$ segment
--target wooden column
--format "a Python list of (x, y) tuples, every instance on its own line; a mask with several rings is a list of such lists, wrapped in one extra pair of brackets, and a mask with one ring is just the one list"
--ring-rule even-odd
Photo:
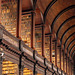
[(66, 55), (66, 74), (68, 72), (67, 69), (68, 63), (67, 65), (68, 60)]
[(57, 41), (55, 39), (55, 64), (57, 67)]
[(65, 71), (64, 68), (64, 62), (65, 64), (64, 59), (64, 49), (63, 51), (63, 71)]
[(18, 4), (17, 15), (17, 27), (16, 31), (17, 29), (16, 33), (16, 37), (20, 39), (21, 39), (21, 21), (22, 9), (22, 0), (18, 0)]
[(69, 75), (70, 75), (70, 58), (69, 60)]
[(74, 74), (73, 62), (72, 65), (72, 75)]
[(44, 54), (45, 44), (45, 26), (43, 24), (42, 29), (42, 55), (44, 58)]
[(35, 11), (31, 12), (32, 16), (31, 29), (31, 48), (35, 49), (35, 12), (33, 12)]
[(2, 75), (2, 64), (0, 62), (0, 75)]
[(61, 53), (62, 51), (60, 46), (60, 70), (61, 68), (61, 57), (62, 57)]
[(68, 75), (68, 58), (66, 58), (66, 72)]
[(52, 36), (50, 36), (50, 62), (52, 62)]
[(68, 68), (69, 66), (68, 70), (69, 74), (70, 75), (70, 59), (68, 57)]
[(1, 23), (1, 0), (0, 1), (0, 25)]
[(71, 75), (72, 75), (72, 61), (71, 63)]
[(70, 61), (70, 75), (71, 75), (71, 59)]
[(71, 75), (71, 60), (70, 62), (70, 75)]
[(70, 75), (71, 75), (71, 59), (70, 61)]

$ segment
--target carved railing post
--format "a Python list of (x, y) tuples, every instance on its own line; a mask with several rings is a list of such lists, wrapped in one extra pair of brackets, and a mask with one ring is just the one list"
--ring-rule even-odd
[[(45, 63), (46, 59), (45, 57), (44, 60), (44, 64), (46, 67), (46, 61)], [(45, 75), (46, 75), (47, 66), (45, 69)]]
[[(37, 60), (34, 64), (33, 75), (36, 75), (37, 74), (36, 69)], [(33, 58), (35, 61), (35, 55), (36, 51), (34, 49), (33, 54)]]
[(36, 68), (37, 60), (34, 64), (33, 75), (37, 75)]
[(2, 75), (2, 64), (4, 57), (3, 58), (4, 54), (2, 50), (0, 50), (0, 75)]
[(19, 75), (23, 75), (22, 69), (23, 71), (22, 67), (23, 69), (22, 64), (22, 60), (23, 52), (22, 52), (19, 59)]

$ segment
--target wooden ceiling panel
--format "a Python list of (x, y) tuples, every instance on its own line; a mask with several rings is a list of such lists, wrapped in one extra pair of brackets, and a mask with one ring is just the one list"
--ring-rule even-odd
[[(74, 19), (70, 21), (64, 25), (61, 29), (58, 34), (58, 37), (61, 38), (65, 31), (69, 28), (74, 25), (75, 28), (75, 19)], [(74, 29), (74, 31), (75, 31), (75, 30)]]
[[(71, 34), (68, 35), (67, 33), (66, 37), (63, 38), (62, 43), (63, 45), (65, 41), (69, 36)], [(75, 37), (75, 36), (70, 39), (71, 40), (75, 38)], [(68, 42), (69, 42), (69, 41), (68, 40)]]
[[(54, 31), (51, 31), (57, 33), (58, 31), (58, 38), (63, 40), (61, 40), (62, 42), (62, 44), (64, 44), (66, 40), (71, 34), (75, 32), (75, 25), (74, 27), (75, 23), (75, 1), (73, 0), (56, 0), (58, 1), (54, 0), (37, 0), (37, 4), (35, 12), (36, 14), (36, 20), (35, 18), (36, 24), (40, 24), (44, 22), (45, 24), (45, 34), (50, 33), (50, 29)], [(22, 9), (25, 10), (29, 10), (33, 8), (33, 2), (32, 1), (34, 0), (23, 0), (22, 5)], [(68, 46), (71, 41), (75, 38), (75, 35), (74, 35), (67, 41), (66, 46)], [(54, 1), (56, 2), (49, 6), (50, 9), (48, 9), (46, 14), (45, 18), (44, 18), (44, 14), (48, 6), (51, 2), (53, 2)], [(74, 43), (69, 47), (71, 48)], [(47, 21), (45, 22), (46, 21), (43, 19), (47, 19), (45, 20)], [(65, 33), (63, 36), (64, 31)], [(42, 16), (41, 14), (42, 12)], [(46, 22), (48, 22), (47, 24)]]
[(75, 46), (75, 41), (73, 41), (68, 48), (69, 52), (70, 50), (71, 49), (74, 44)]
[[(61, 11), (69, 6), (71, 6), (71, 5), (75, 4), (75, 2), (72, 0), (73, 1), (69, 0), (68, 1), (67, 3), (67, 0), (66, 1), (62, 0), (58, 0), (52, 7), (49, 11), (47, 16), (48, 20), (50, 23), (51, 25), (56, 15)], [(62, 19), (61, 18), (61, 20), (62, 20)]]
[[(74, 39), (75, 35), (74, 35), (70, 37), (66, 43), (65, 47), (67, 48), (67, 47), (72, 40)], [(63, 39), (66, 41), (67, 38)], [(68, 37), (69, 37), (69, 36), (68, 35)], [(63, 44), (64, 44), (64, 43), (63, 42)]]
[[(52, 29), (50, 30), (54, 30), (52, 31), (56, 33), (58, 30), (58, 29), (59, 29), (58, 37), (60, 39), (62, 39), (62, 44), (64, 44), (66, 40), (69, 36), (75, 32), (75, 25), (74, 27), (75, 23), (75, 18), (74, 20), (75, 16), (75, 1), (73, 0), (57, 0), (51, 7), (48, 12), (46, 17), (46, 21), (48, 21), (50, 26), (51, 26)], [(51, 0), (38, 0), (38, 4), (37, 2), (38, 6), (44, 15), (44, 12), (47, 7), (48, 4), (50, 3), (46, 3), (50, 1)], [(71, 41), (75, 38), (75, 35), (74, 35), (68, 40), (67, 41), (66, 46), (68, 46)], [(46, 33), (51, 33), (49, 32), (48, 31), (48, 26), (46, 26), (46, 31), (47, 29)], [(63, 34), (66, 30), (66, 32), (63, 37)], [(60, 26), (61, 24), (62, 26), (61, 27)], [(74, 44), (73, 42), (72, 46)], [(60, 27), (60, 28), (61, 29), (58, 28)], [(72, 28), (69, 28), (70, 27)], [(71, 46), (70, 47), (71, 49)]]
[(75, 19), (73, 19), (67, 23), (63, 26), (62, 27), (58, 34), (58, 37), (61, 38), (61, 37), (67, 29), (74, 25), (75, 25)]
[[(64, 14), (59, 17), (55, 23), (55, 24), (53, 29), (56, 33), (58, 29), (63, 22), (73, 16), (75, 16), (74, 12), (75, 14), (75, 9), (70, 9), (70, 10), (64, 13)], [(68, 15), (69, 14), (71, 15)]]
[[(63, 39), (66, 38), (69, 38), (66, 36), (68, 36), (75, 32), (75, 27), (73, 28), (72, 28), (64, 35)], [(63, 41), (65, 40), (62, 40), (62, 42)], [(74, 36), (74, 38), (75, 38), (75, 37)]]
[(66, 45), (65, 48), (67, 48), (71, 41), (75, 39), (73, 38), (69, 40)]
[(68, 34), (69, 36), (70, 34), (75, 32), (75, 27), (71, 28), (71, 29), (67, 31), (63, 38), (67, 38)]

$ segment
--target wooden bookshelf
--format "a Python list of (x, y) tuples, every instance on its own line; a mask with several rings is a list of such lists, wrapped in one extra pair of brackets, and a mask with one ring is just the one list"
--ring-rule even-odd
[(52, 62), (55, 66), (55, 42), (52, 42)]
[(42, 55), (42, 27), (38, 27), (36, 28), (35, 29), (35, 49), (38, 53), (38, 54)]
[(17, 0), (2, 0), (1, 7), (1, 21), (2, 25), (6, 28), (5, 29), (15, 36), (16, 36), (16, 32), (17, 22)]
[(50, 60), (50, 37), (48, 36), (46, 37), (45, 38), (45, 49), (44, 53), (45, 57), (49, 62)]
[(30, 47), (31, 47), (31, 14), (27, 14), (29, 15), (22, 15), (22, 19), (21, 22), (22, 20), (21, 25), (21, 37), (22, 39), (25, 43), (27, 45)]

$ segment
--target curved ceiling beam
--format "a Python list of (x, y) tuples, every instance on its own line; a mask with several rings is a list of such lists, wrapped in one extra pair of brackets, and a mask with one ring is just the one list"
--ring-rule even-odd
[(66, 44), (70, 37), (73, 37), (71, 36), (75, 35), (75, 32), (71, 34), (66, 40), (64, 44), (64, 48)]
[(72, 49), (75, 47), (75, 43), (70, 50), (69, 53), (70, 56)]
[(72, 5), (68, 7), (59, 12), (55, 18), (54, 19), (51, 25), (52, 32), (53, 32), (53, 28), (56, 21), (62, 14), (71, 9), (75, 8), (75, 5)]
[(69, 44), (67, 47), (67, 52), (69, 48), (73, 41), (75, 41), (75, 39), (73, 39)]
[(71, 58), (72, 56), (72, 59), (75, 54), (75, 49), (72, 53)]
[(67, 19), (61, 24), (56, 33), (57, 38), (58, 38), (58, 34), (63, 25), (69, 21), (75, 18), (75, 16), (73, 16)]
[(50, 2), (46, 9), (44, 13), (44, 17), (43, 15), (44, 19), (44, 23), (45, 23), (47, 14), (49, 10), (57, 0), (52, 0), (52, 2)]
[(67, 32), (68, 31), (72, 28), (75, 27), (75, 25), (73, 25), (67, 29), (63, 34), (60, 40), (62, 44), (62, 40), (64, 36)]

